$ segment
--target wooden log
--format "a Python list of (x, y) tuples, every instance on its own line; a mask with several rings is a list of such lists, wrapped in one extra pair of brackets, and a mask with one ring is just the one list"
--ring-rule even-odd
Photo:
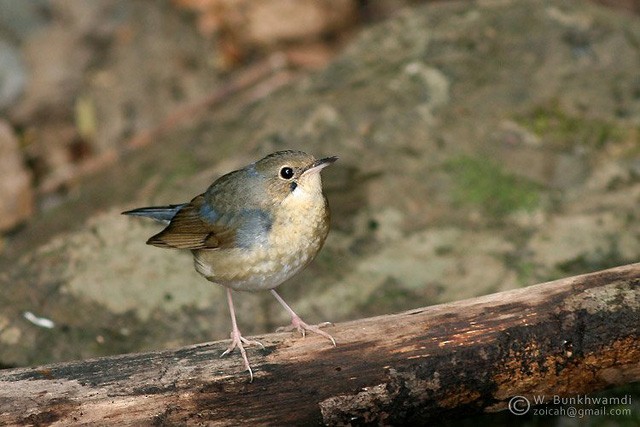
[(219, 359), (228, 342), (223, 341), (164, 351), (117, 356), (0, 371), (0, 425), (100, 424), (137, 425), (213, 424), (218, 425), (259, 424), (422, 424), (440, 419), (505, 409), (511, 396), (540, 394), (565, 396), (590, 393), (610, 387), (640, 380), (640, 263), (458, 302), (339, 324), (328, 329), (339, 343), (335, 349), (322, 337), (311, 335), (304, 339), (294, 334), (272, 334), (258, 337), (267, 348), (248, 350), (256, 378), (251, 384), (238, 355)]

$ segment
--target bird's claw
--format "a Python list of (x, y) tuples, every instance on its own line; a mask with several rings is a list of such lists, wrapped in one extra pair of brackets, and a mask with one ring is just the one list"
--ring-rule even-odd
[(238, 348), (244, 361), (244, 365), (250, 376), (250, 382), (254, 381), (253, 380), (253, 373), (248, 360), (245, 349), (243, 345), (255, 345), (260, 346), (263, 350), (265, 347), (261, 342), (254, 340), (248, 340), (241, 336), (238, 330), (238, 333), (231, 332), (231, 338), (232, 340), (229, 346), (219, 357), (223, 357), (229, 354), (236, 348)]
[(299, 332), (303, 337), (306, 337), (306, 331), (310, 331), (323, 336), (331, 341), (334, 347), (336, 347), (336, 342), (334, 338), (329, 334), (319, 329), (326, 326), (333, 326), (333, 323), (329, 322), (323, 322), (317, 325), (309, 325), (297, 316), (291, 318), (292, 320), (291, 325), (283, 327), (279, 327), (275, 332), (289, 332), (295, 330)]

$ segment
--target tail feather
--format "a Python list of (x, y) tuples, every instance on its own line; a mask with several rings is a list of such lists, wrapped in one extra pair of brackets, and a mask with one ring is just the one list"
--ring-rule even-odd
[(182, 204), (164, 206), (148, 207), (139, 208), (123, 212), (121, 214), (135, 216), (148, 217), (160, 222), (165, 223), (170, 222), (173, 218), (183, 207), (187, 205), (186, 203)]

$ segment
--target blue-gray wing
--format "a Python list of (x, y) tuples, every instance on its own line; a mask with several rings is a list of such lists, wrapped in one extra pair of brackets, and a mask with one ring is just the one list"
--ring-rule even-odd
[(271, 217), (265, 210), (248, 208), (223, 212), (217, 211), (206, 199), (203, 194), (194, 198), (189, 204), (182, 205), (172, 218), (169, 224), (164, 230), (150, 238), (147, 243), (158, 247), (188, 249), (203, 249), (248, 248), (256, 244), (265, 244), (273, 221)]
[(142, 208), (126, 212), (127, 214), (150, 217), (160, 221), (169, 222), (166, 228), (148, 240), (148, 244), (166, 248), (199, 249), (248, 248), (257, 244), (265, 244), (272, 224), (272, 217), (262, 206), (264, 190), (260, 185), (260, 180), (256, 178), (256, 171), (251, 165), (246, 168), (226, 174), (214, 182), (206, 192), (196, 197), (188, 203), (163, 207)]

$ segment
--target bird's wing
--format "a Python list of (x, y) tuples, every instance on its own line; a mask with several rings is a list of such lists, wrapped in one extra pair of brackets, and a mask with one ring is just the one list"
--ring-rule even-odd
[(199, 195), (190, 202), (181, 207), (171, 220), (169, 224), (164, 230), (148, 239), (147, 244), (165, 248), (194, 249), (212, 249), (226, 246), (235, 239), (232, 229), (221, 224), (217, 216), (206, 216), (206, 207), (203, 213), (204, 199), (203, 195)]
[(220, 249), (241, 247), (246, 248), (258, 243), (264, 243), (271, 226), (271, 218), (264, 210), (247, 208), (226, 212), (217, 212), (206, 199), (204, 195), (200, 195), (184, 206), (178, 211), (164, 230), (150, 238), (146, 243), (165, 248), (194, 249)]

